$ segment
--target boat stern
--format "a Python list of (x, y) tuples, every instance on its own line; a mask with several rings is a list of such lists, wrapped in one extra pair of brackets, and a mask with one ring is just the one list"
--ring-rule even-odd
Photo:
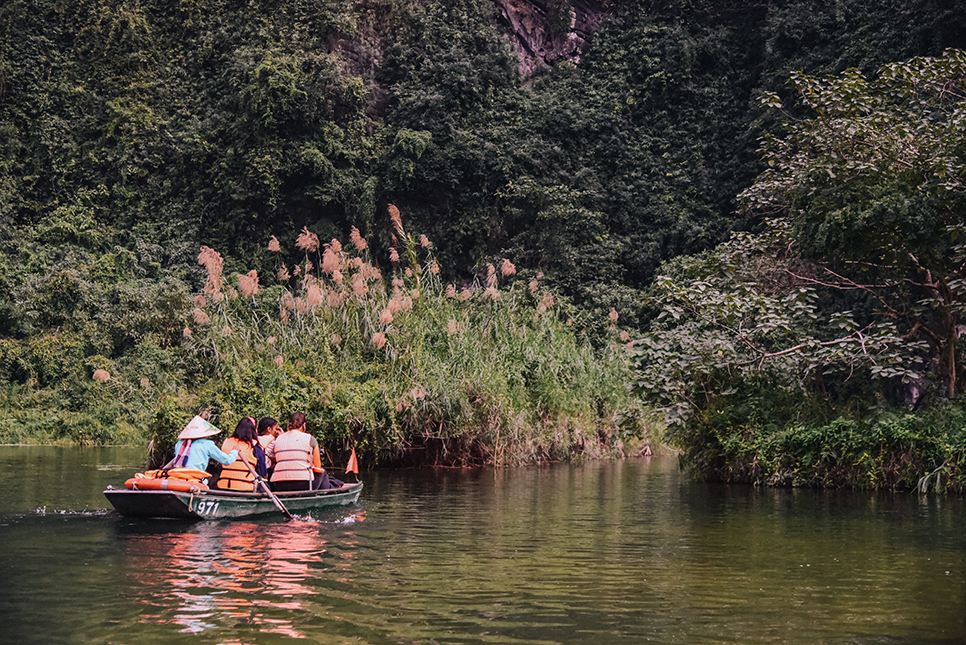
[(189, 505), (177, 493), (166, 491), (146, 491), (109, 488), (103, 492), (116, 511), (124, 516), (133, 517), (158, 518), (200, 519), (199, 515), (190, 509)]

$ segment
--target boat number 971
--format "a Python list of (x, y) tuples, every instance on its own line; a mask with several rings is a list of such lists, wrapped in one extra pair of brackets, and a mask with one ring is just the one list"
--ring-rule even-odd
[(201, 515), (211, 515), (217, 512), (219, 505), (219, 501), (209, 500), (201, 500), (196, 508), (196, 512)]

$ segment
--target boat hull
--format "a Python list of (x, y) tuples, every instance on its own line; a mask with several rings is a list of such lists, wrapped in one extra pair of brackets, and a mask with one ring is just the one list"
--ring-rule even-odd
[[(104, 494), (119, 514), (129, 517), (198, 519), (224, 519), (245, 518), (271, 514), (283, 515), (269, 496), (263, 493), (248, 493), (224, 491), (214, 489), (196, 492), (115, 489), (109, 486)], [(363, 486), (361, 482), (346, 484), (340, 488), (312, 491), (281, 493), (276, 494), (281, 503), (293, 514), (351, 505), (357, 503)]]

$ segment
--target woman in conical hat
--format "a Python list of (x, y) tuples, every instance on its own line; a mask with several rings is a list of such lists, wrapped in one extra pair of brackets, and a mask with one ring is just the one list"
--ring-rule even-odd
[(209, 460), (213, 459), (225, 465), (232, 464), (238, 457), (238, 450), (233, 450), (227, 454), (221, 451), (213, 441), (207, 438), (219, 434), (220, 430), (199, 416), (195, 416), (182, 431), (179, 435), (179, 440), (175, 446), (175, 457), (168, 467), (180, 467), (206, 470)]

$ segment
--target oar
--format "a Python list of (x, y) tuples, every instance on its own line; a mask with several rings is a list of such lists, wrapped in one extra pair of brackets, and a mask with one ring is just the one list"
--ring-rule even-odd
[(259, 483), (272, 500), (276, 506), (288, 519), (293, 520), (294, 517), (289, 510), (285, 507), (277, 496), (254, 470), (249, 462), (241, 456), (238, 458), (243, 461), (248, 469), (255, 479), (255, 482)]

